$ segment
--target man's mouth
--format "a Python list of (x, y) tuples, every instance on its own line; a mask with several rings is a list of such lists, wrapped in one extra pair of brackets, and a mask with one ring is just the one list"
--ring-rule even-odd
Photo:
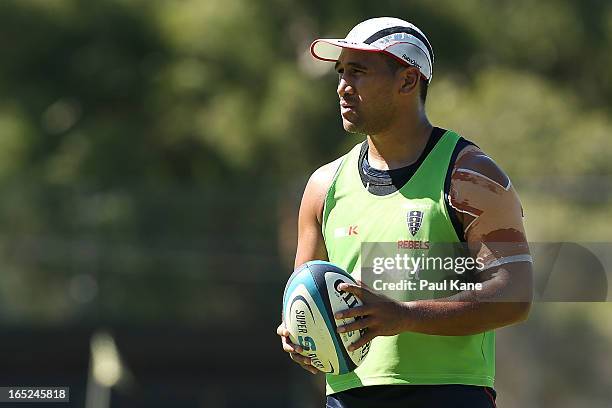
[(357, 112), (356, 111), (354, 107), (354, 106), (346, 104), (341, 104), (341, 115), (345, 120), (349, 120), (350, 121), (356, 119)]
[(341, 112), (343, 115), (350, 112), (356, 112), (355, 105), (346, 101), (342, 101), (340, 102)]

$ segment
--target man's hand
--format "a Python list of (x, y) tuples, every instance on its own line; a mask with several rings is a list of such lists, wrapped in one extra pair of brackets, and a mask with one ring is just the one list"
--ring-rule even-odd
[(358, 285), (341, 284), (337, 288), (354, 294), (364, 302), (363, 306), (336, 313), (335, 318), (359, 317), (361, 319), (338, 329), (346, 332), (366, 328), (364, 336), (350, 347), (351, 351), (360, 347), (375, 337), (394, 335), (406, 331), (432, 335), (451, 336), (460, 336), (473, 335), (523, 321), (529, 311), (531, 295), (531, 262), (515, 262), (482, 271), (478, 276), (482, 284), (482, 290), (471, 290), (459, 292), (447, 298), (399, 302), (376, 293), (358, 281)]
[(289, 337), (290, 334), (282, 322), (277, 329), (277, 333), (281, 338), (282, 346), (284, 351), (288, 353), (291, 359), (298, 364), (303, 368), (313, 374), (319, 373), (319, 370), (312, 366), (310, 358), (304, 356), (300, 354), (303, 350), (301, 346), (294, 344), (290, 342)]
[(358, 280), (358, 285), (344, 283), (339, 285), (337, 289), (351, 293), (358, 297), (364, 304), (360, 306), (336, 313), (335, 319), (354, 317), (361, 317), (352, 323), (338, 327), (337, 331), (341, 333), (353, 331), (361, 329), (366, 329), (365, 334), (357, 341), (347, 348), (350, 352), (364, 345), (377, 336), (390, 336), (398, 334), (405, 330), (405, 322), (408, 311), (408, 305), (394, 300), (374, 292)]

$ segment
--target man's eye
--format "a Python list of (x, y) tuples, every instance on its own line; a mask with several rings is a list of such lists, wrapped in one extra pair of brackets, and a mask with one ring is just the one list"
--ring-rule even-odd
[[(364, 74), (365, 72), (365, 71), (357, 69), (352, 68), (348, 68), (348, 74), (353, 75), (360, 74)], [(339, 76), (341, 76), (345, 71), (344, 69), (340, 69), (336, 71)]]

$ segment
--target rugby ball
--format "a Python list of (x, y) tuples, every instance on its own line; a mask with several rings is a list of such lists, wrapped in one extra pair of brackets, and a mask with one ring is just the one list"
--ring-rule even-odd
[(283, 299), (283, 323), (290, 333), (289, 339), (292, 343), (300, 345), (303, 349), (302, 355), (310, 357), (314, 367), (325, 373), (337, 375), (349, 373), (359, 366), (368, 353), (370, 346), (370, 342), (350, 353), (346, 348), (362, 337), (363, 330), (337, 334), (337, 326), (352, 323), (354, 318), (335, 319), (333, 313), (362, 305), (361, 300), (351, 293), (339, 290), (338, 285), (345, 282), (354, 284), (355, 280), (345, 271), (329, 262), (321, 261), (310, 261), (298, 267), (290, 277), (285, 288)]

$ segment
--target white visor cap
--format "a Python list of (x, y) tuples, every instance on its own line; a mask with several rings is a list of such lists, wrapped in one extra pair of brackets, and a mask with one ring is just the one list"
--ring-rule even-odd
[(430, 81), (432, 76), (434, 55), (431, 45), (423, 32), (411, 23), (397, 18), (387, 17), (379, 17), (370, 19), (360, 23), (349, 32), (345, 39), (318, 39), (313, 42), (310, 49), (313, 56), (318, 59), (326, 61), (337, 61), (343, 48), (375, 52), (382, 52), (391, 56), (405, 64), (417, 67), (425, 78)]

